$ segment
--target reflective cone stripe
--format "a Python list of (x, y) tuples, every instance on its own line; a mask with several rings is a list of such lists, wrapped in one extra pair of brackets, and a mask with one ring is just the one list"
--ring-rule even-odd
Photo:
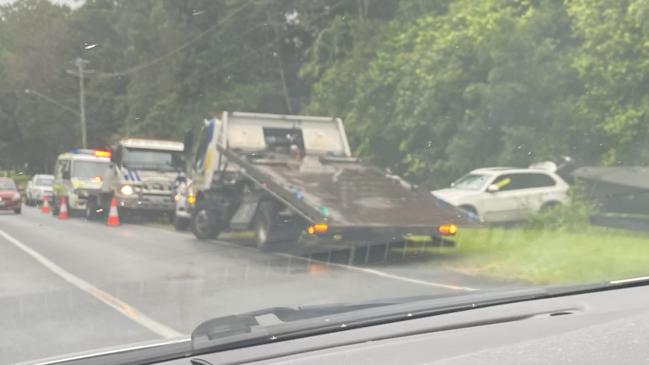
[(64, 196), (60, 198), (60, 208), (59, 212), (58, 217), (60, 220), (65, 220), (69, 218), (67, 206), (67, 200)]
[(106, 224), (109, 226), (116, 226), (120, 225), (120, 224), (117, 207), (117, 202), (115, 198), (112, 198), (109, 212)]
[(41, 207), (41, 212), (45, 214), (49, 214), (50, 213), (49, 204), (49, 196), (44, 196), (43, 199), (43, 203)]

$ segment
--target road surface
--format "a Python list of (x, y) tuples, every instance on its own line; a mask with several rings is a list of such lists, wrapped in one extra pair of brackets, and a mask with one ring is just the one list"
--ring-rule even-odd
[[(22, 215), (0, 214), (0, 363), (12, 363), (113, 346), (175, 338), (187, 338), (195, 327), (206, 319), (273, 306), (295, 306), (309, 304), (358, 301), (375, 298), (464, 292), (502, 285), (482, 281), (438, 268), (428, 262), (399, 261), (389, 257), (387, 262), (371, 263), (349, 266), (350, 261), (336, 253), (330, 255), (322, 254), (306, 258), (294, 255), (290, 251), (263, 253), (253, 248), (221, 240), (199, 241), (190, 234), (159, 227), (132, 225), (109, 227), (77, 218), (61, 221), (34, 208), (24, 207)], [(372, 252), (371, 257), (384, 254)], [(330, 260), (331, 265), (318, 260)]]

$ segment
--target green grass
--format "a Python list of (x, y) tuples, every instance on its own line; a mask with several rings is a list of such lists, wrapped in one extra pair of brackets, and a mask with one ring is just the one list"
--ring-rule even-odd
[[(444, 256), (446, 265), (452, 269), (476, 276), (484, 276), (501, 280), (523, 281), (540, 284), (575, 283), (604, 281), (639, 276), (649, 275), (649, 235), (596, 227), (590, 227), (578, 232), (554, 231), (520, 228), (465, 229), (458, 234), (456, 241), (458, 247), (451, 249), (428, 248), (429, 253), (435, 257)], [(412, 246), (411, 250), (417, 252), (418, 248)], [(439, 260), (435, 260), (435, 265), (439, 265)]]

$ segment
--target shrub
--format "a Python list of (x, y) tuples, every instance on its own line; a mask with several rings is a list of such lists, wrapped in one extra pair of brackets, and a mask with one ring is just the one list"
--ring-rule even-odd
[(582, 229), (589, 226), (589, 221), (591, 216), (598, 212), (599, 208), (598, 204), (594, 201), (588, 198), (585, 186), (578, 182), (569, 191), (570, 203), (566, 205), (557, 205), (544, 209), (530, 217), (528, 221), (530, 228), (538, 229), (553, 230), (564, 229), (569, 230)]

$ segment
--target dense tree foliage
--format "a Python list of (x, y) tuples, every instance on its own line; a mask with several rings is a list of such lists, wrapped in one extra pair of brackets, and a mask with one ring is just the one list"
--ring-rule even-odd
[(57, 7), (44, 0), (23, 0), (0, 8), (0, 163), (7, 167), (25, 167), (32, 171), (48, 169), (55, 154), (79, 143), (78, 116), (23, 91), (32, 88), (74, 109), (78, 104), (78, 79), (66, 73), (76, 56), (88, 60), (87, 92), (88, 134), (92, 146), (102, 146), (123, 135), (180, 138), (186, 129), (196, 127), (204, 116), (223, 110), (336, 115), (345, 119), (352, 146), (360, 156), (430, 186), (443, 184), (472, 168), (487, 165), (519, 165), (567, 154), (586, 163), (621, 164), (647, 164), (649, 150), (649, 3), (641, 0), (381, 0), (196, 0), (88, 1), (77, 10)]

